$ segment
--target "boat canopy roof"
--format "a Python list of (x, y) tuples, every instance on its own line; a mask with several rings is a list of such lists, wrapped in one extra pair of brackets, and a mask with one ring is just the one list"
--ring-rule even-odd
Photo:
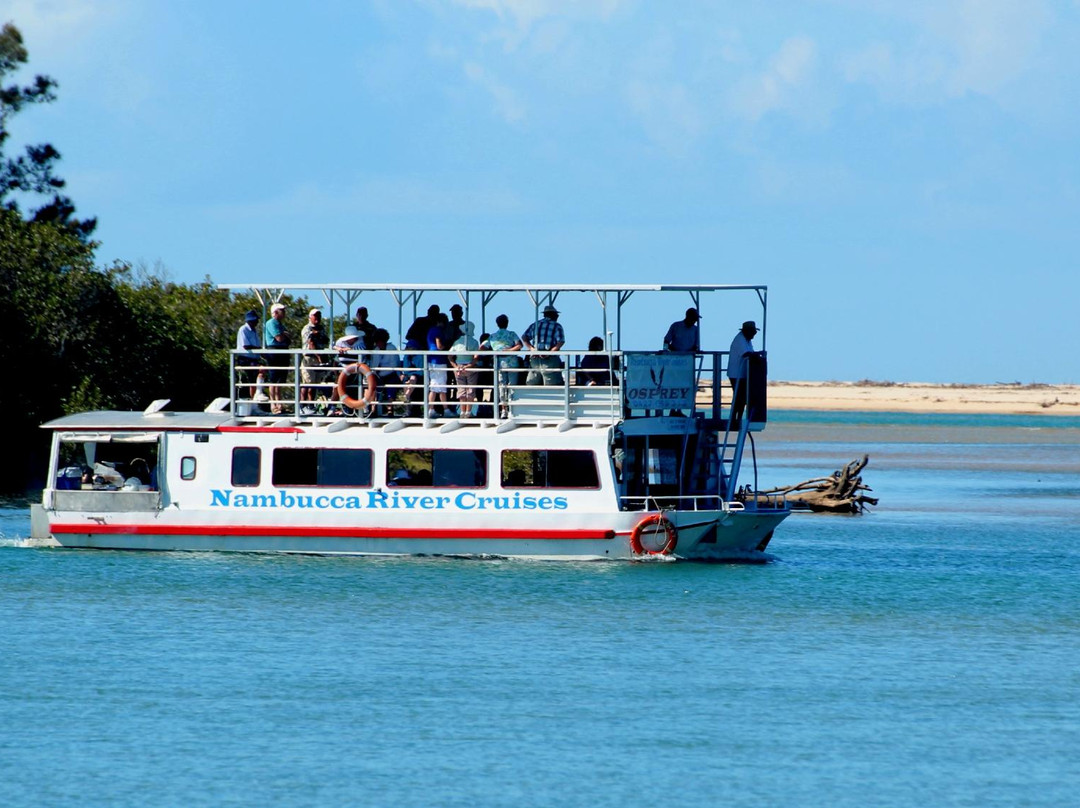
[(228, 423), (232, 416), (226, 412), (183, 412), (161, 411), (148, 414), (144, 412), (134, 411), (89, 411), (63, 416), (43, 424), (42, 428), (63, 431), (81, 432), (94, 431), (146, 433), (159, 433), (163, 431), (213, 431)]
[[(323, 298), (328, 306), (330, 315), (349, 315), (364, 293), (380, 292), (391, 295), (397, 307), (397, 331), (399, 339), (408, 324), (422, 310), (421, 299), (427, 293), (448, 293), (454, 295), (466, 311), (479, 311), (481, 330), (486, 330), (487, 308), (501, 293), (519, 293), (528, 297), (534, 316), (538, 318), (543, 307), (555, 304), (560, 295), (570, 293), (586, 293), (594, 296), (601, 310), (604, 334), (610, 329), (615, 341), (607, 347), (619, 349), (623, 347), (623, 308), (636, 293), (680, 293), (688, 295), (690, 304), (701, 311), (701, 295), (708, 293), (748, 293), (756, 297), (759, 313), (761, 347), (764, 351), (767, 328), (767, 284), (692, 284), (670, 283), (640, 284), (584, 283), (541, 284), (537, 283), (398, 283), (392, 280), (378, 283), (233, 283), (219, 284), (217, 288), (231, 292), (253, 294), (265, 310), (289, 293)], [(734, 327), (750, 316), (731, 318)]]
[(492, 284), (470, 283), (432, 283), (410, 284), (382, 283), (320, 283), (303, 282), (279, 284), (218, 284), (218, 288), (236, 291), (257, 291), (261, 289), (278, 288), (290, 290), (306, 290), (405, 291), (444, 291), (497, 292), (501, 291), (546, 293), (551, 292), (621, 292), (632, 293), (638, 291), (661, 292), (708, 292), (730, 290), (768, 290), (766, 285), (752, 284), (705, 285), (701, 284)]

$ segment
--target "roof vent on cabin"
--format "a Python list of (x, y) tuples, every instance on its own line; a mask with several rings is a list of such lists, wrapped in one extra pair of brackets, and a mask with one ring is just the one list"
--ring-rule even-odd
[(161, 412), (166, 405), (170, 402), (170, 399), (158, 399), (153, 401), (143, 412), (144, 416), (159, 415), (167, 414)]

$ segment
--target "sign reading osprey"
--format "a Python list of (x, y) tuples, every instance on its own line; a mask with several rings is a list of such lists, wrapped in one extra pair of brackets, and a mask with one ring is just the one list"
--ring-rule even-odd
[(679, 353), (659, 353), (655, 354), (627, 354), (626, 396), (630, 407), (644, 409), (693, 409), (696, 391), (694, 380), (694, 355)]

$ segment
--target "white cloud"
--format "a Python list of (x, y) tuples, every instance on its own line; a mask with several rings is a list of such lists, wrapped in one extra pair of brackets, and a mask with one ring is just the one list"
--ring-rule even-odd
[(511, 88), (495, 79), (487, 70), (477, 63), (469, 61), (462, 66), (467, 78), (488, 92), (494, 101), (497, 112), (508, 123), (517, 123), (525, 119), (525, 107), (516, 94)]
[(668, 84), (656, 82), (632, 81), (625, 88), (624, 95), (631, 109), (638, 117), (648, 137), (670, 154), (683, 155), (703, 130), (703, 121), (695, 103), (686, 87), (678, 82)]
[(745, 77), (734, 85), (730, 95), (730, 109), (738, 117), (755, 122), (771, 112), (785, 112), (806, 120), (820, 120), (825, 111), (819, 103), (816, 85), (818, 56), (815, 41), (809, 37), (801, 35), (785, 40), (764, 71)]
[(876, 41), (854, 51), (840, 60), (841, 73), (848, 82), (872, 85), (888, 98), (911, 103), (933, 103), (971, 93), (992, 97), (998, 97), (1034, 67), (1040, 56), (1040, 45), (1053, 17), (1045, 0), (961, 0), (947, 3), (883, 2), (873, 7), (880, 15), (911, 25), (916, 33), (902, 44), (897, 41)]
[(451, 0), (454, 4), (471, 9), (490, 11), (502, 20), (512, 20), (520, 31), (526, 31), (539, 20), (555, 16), (566, 17), (574, 19), (609, 19), (621, 5), (626, 5), (626, 0)]
[(1024, 73), (1031, 66), (1032, 58), (1037, 55), (1041, 35), (1050, 18), (1047, 8), (1037, 0), (966, 0), (960, 3), (942, 5), (931, 18), (931, 24), (954, 48), (956, 63), (946, 84), (951, 95), (960, 95), (969, 92), (991, 95), (1005, 84)]

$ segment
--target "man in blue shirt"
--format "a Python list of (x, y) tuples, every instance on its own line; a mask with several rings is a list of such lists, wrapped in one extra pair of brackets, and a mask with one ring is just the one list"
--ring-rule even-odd
[[(291, 338), (284, 325), (285, 306), (280, 303), (276, 303), (271, 306), (271, 318), (266, 321), (264, 328), (264, 348), (272, 350), (284, 350), (290, 348)], [(287, 378), (288, 357), (270, 359), (271, 364), (277, 367), (268, 368), (267, 379), (270, 386), (271, 408), (272, 413), (279, 414), (283, 413), (282, 401), (280, 397), (281, 385)]]
[(664, 338), (664, 350), (678, 352), (700, 352), (700, 333), (698, 323), (700, 316), (696, 308), (690, 307), (686, 311), (684, 320), (672, 323)]

